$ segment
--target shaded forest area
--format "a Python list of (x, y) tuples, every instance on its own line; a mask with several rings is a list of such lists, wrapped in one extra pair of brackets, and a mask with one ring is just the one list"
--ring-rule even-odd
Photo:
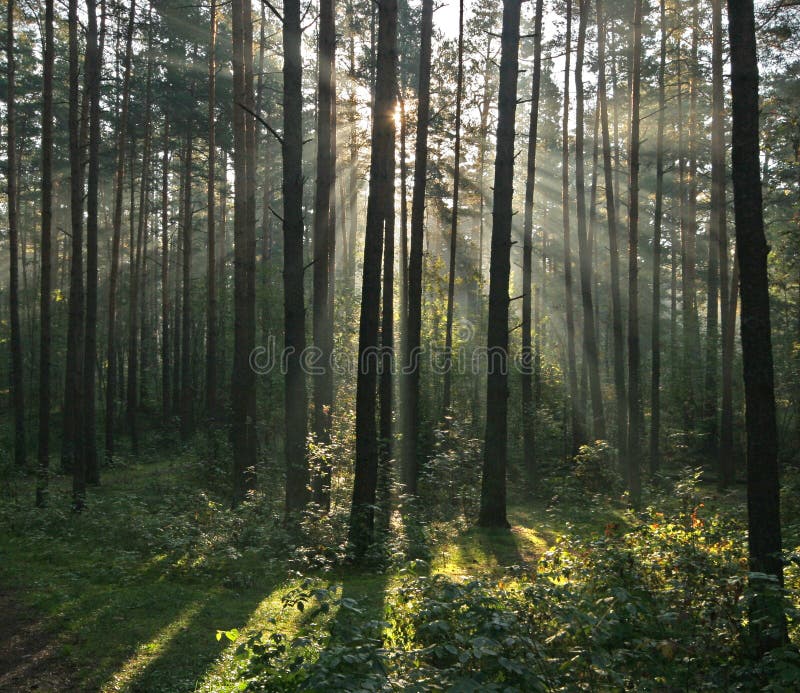
[(201, 0), (3, 0), (0, 77), (3, 190), (0, 249), (0, 546), (0, 690), (172, 691), (354, 691), (795, 690), (800, 676), (800, 520), (796, 501), (800, 486), (800, 4), (789, 0), (540, 0), (479, 3), (472, 0)]

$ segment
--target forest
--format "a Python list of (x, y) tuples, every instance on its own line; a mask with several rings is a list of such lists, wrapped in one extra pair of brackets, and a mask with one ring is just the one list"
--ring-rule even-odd
[(800, 2), (780, 0), (2, 0), (0, 86), (0, 690), (138, 692), (331, 691), (796, 691), (800, 684)]

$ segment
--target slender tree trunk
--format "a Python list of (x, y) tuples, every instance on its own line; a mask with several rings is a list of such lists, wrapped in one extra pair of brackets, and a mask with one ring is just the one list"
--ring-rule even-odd
[[(317, 181), (315, 195), (313, 232), (314, 236), (313, 295), (313, 336), (315, 345), (320, 351), (320, 365), (322, 372), (314, 376), (313, 388), (314, 406), (314, 432), (317, 442), (325, 447), (330, 441), (333, 399), (333, 372), (331, 366), (333, 346), (333, 316), (331, 312), (334, 278), (331, 272), (331, 255), (335, 253), (335, 211), (336, 161), (333, 131), (335, 124), (335, 103), (334, 78), (336, 32), (334, 0), (323, 0), (320, 4), (317, 148)], [(326, 512), (330, 507), (331, 466), (327, 453), (313, 476), (313, 500)]]
[[(234, 213), (234, 359), (231, 386), (233, 462), (233, 504), (237, 505), (244, 500), (248, 492), (255, 488), (257, 447), (255, 426), (256, 420), (255, 375), (250, 366), (250, 354), (255, 346), (255, 269), (254, 164), (254, 122), (246, 114), (246, 109), (253, 110), (254, 102), (253, 88), (252, 21), (250, 0), (234, 0), (232, 7), (233, 55)], [(286, 408), (286, 419), (297, 413)], [(287, 100), (283, 107), (290, 110), (294, 105)], [(289, 17), (290, 5), (287, 1), (285, 11)], [(290, 343), (290, 336), (287, 331), (287, 347)]]
[(169, 119), (165, 117), (162, 164), (161, 209), (161, 285), (162, 289), (161, 302), (162, 340), (161, 346), (162, 366), (162, 421), (166, 424), (171, 416), (171, 410), (170, 351), (171, 347), (170, 320), (169, 267), (169, 163), (170, 157), (169, 134)]
[(303, 241), (304, 229), (302, 208), (303, 196), (302, 151), (302, 103), (301, 0), (285, 0), (283, 37), (284, 57), (283, 77), (284, 125), (283, 139), (284, 253), (284, 299), (285, 345), (288, 354), (285, 380), (286, 454), (286, 512), (290, 513), (301, 510), (307, 504), (309, 475), (306, 456), (307, 402), (305, 376), (300, 358), (306, 344), (305, 330)]
[[(709, 232), (708, 295), (706, 349), (706, 391), (704, 416), (708, 430), (711, 452), (719, 459), (718, 430), (719, 361), (718, 355), (720, 344), (718, 302), (721, 296), (722, 322), (726, 322), (724, 315), (728, 302), (726, 294), (728, 274), (725, 184), (726, 173), (725, 152), (724, 95), (722, 25), (722, 0), (712, 0), (712, 81), (711, 146), (711, 202)], [(723, 464), (719, 464), (719, 483), (724, 486), (726, 481)]]
[(423, 0), (420, 29), (421, 33), (417, 131), (415, 147), (415, 163), (411, 223), (411, 234), (408, 279), (408, 309), (407, 324), (403, 334), (405, 343), (404, 358), (403, 465), (402, 479), (407, 492), (413, 495), (417, 493), (418, 476), (419, 398), (419, 361), (417, 353), (421, 346), (422, 285), (425, 198), (427, 178), (428, 141), (430, 110), (431, 48), (433, 16), (433, 0)]
[(698, 368), (700, 349), (698, 312), (697, 307), (696, 274), (697, 254), (696, 248), (697, 224), (697, 118), (699, 17), (697, 0), (692, 1), (692, 33), (688, 71), (689, 87), (688, 150), (688, 179), (686, 187), (686, 221), (683, 247), (684, 333), (684, 376), (687, 382), (687, 396), (685, 406), (687, 426), (692, 426), (698, 413)]
[(180, 404), (180, 435), (183, 442), (188, 441), (192, 431), (192, 414), (193, 394), (191, 364), (192, 334), (191, 286), (193, 233), (192, 186), (193, 145), (193, 124), (187, 121), (187, 136), (184, 157), (185, 176), (182, 228), (182, 269), (181, 332), (181, 359), (180, 363), (181, 377)]
[(114, 200), (111, 266), (109, 272), (108, 316), (106, 357), (107, 365), (105, 412), (105, 455), (107, 463), (112, 461), (115, 447), (115, 429), (117, 353), (116, 322), (117, 314), (116, 305), (118, 289), (120, 244), (121, 238), (125, 157), (129, 113), (132, 49), (135, 15), (135, 0), (131, 0), (127, 30), (123, 72), (122, 101), (116, 143), (116, 164), (114, 190)]
[[(530, 118), (528, 134), (527, 168), (523, 233), (523, 267), (522, 348), (523, 364), (521, 385), (522, 395), (523, 444), (524, 466), (529, 473), (534, 473), (536, 461), (535, 440), (535, 415), (533, 381), (535, 356), (532, 350), (531, 310), (533, 301), (532, 288), (533, 216), (536, 171), (536, 163), (541, 75), (541, 63), (543, 0), (537, 0), (536, 4), (534, 24), (534, 46)], [(538, 336), (538, 315), (535, 323)]]
[[(733, 263), (727, 305), (722, 314), (722, 377), (721, 400), (720, 433), (720, 466), (722, 478), (722, 483), (725, 487), (734, 483), (735, 476), (733, 433), (733, 381), (736, 315), (739, 285), (739, 267), (738, 260), (735, 256)], [(728, 258), (726, 237), (725, 264), (727, 265)]]
[(724, 114), (723, 39), (722, 0), (713, 0), (712, 9), (712, 222), (717, 228), (719, 282), (722, 353), (721, 407), (719, 449), (719, 463), (720, 485), (724, 488), (734, 483), (733, 443), (733, 369), (736, 311), (738, 288), (738, 262), (734, 261), (734, 271), (729, 283), (729, 245), (727, 225), (726, 174)]
[(86, 45), (86, 81), (89, 104), (89, 157), (87, 187), (87, 213), (86, 316), (83, 372), (84, 382), (83, 387), (85, 399), (82, 419), (84, 443), (82, 453), (84, 459), (86, 482), (93, 485), (99, 484), (100, 478), (96, 446), (96, 410), (95, 389), (97, 352), (98, 254), (98, 232), (100, 121), (100, 104), (101, 56), (98, 36), (96, 0), (87, 0), (88, 23)]
[[(488, 136), (488, 123), (490, 104), (490, 86), (489, 72), (492, 65), (492, 58), (491, 51), (493, 38), (490, 34), (486, 39), (486, 51), (484, 55), (483, 88), (480, 110), (478, 174), (479, 218), (479, 234), (477, 268), (478, 274), (475, 299), (478, 310), (477, 319), (480, 324), (484, 322), (484, 301), (483, 297), (484, 283), (484, 247), (485, 225), (485, 189), (486, 155)], [(473, 382), (472, 424), (475, 431), (479, 430), (482, 378), (476, 372)]]
[(14, 0), (8, 0), (7, 9), (6, 49), (7, 57), (7, 200), (9, 223), (10, 276), (9, 291), (9, 301), (11, 332), (11, 359), (12, 363), (11, 384), (14, 414), (14, 453), (15, 465), (22, 470), (27, 465), (23, 380), (23, 363), (19, 309), (19, 245), (16, 148), (15, 55), (14, 23), (15, 5)]
[(663, 207), (664, 156), (665, 100), (665, 81), (667, 36), (666, 13), (666, 0), (660, 0), (660, 52), (658, 78), (658, 117), (656, 143), (656, 183), (653, 240), (652, 310), (651, 355), (651, 413), (649, 447), (649, 459), (650, 473), (655, 474), (660, 469), (660, 441), (661, 404), (660, 393), (661, 369), (661, 271)]
[(349, 532), (349, 539), (356, 556), (363, 556), (373, 539), (374, 525), (374, 512), (378, 475), (378, 450), (375, 408), (378, 363), (374, 353), (378, 346), (380, 307), (381, 262), (385, 229), (393, 204), (391, 183), (394, 173), (394, 149), (397, 66), (397, 28), (398, 6), (397, 0), (377, 0), (379, 18), (377, 68), (372, 124), (371, 155), (359, 333), (359, 362), (356, 391), (356, 459)]
[(517, 99), (519, 33), (521, 6), (520, 0), (504, 0), (498, 108), (497, 145), (495, 164), (488, 331), (487, 347), (489, 356), (487, 387), (487, 409), (480, 507), (478, 525), (486, 527), (509, 527), (506, 512), (506, 499), (508, 376), (507, 369), (510, 260), (512, 215), (515, 131), (514, 127)]
[(41, 250), (40, 325), (39, 404), (38, 457), (38, 475), (36, 493), (36, 506), (41, 507), (47, 503), (50, 451), (51, 369), (51, 348), (52, 328), (51, 324), (52, 262), (52, 165), (53, 143), (53, 79), (54, 57), (54, 0), (45, 0), (45, 37), (43, 51), (43, 99), (42, 122), (42, 180), (41, 193), (42, 197), (41, 218), (42, 229)]
[(445, 366), (442, 415), (446, 419), (450, 412), (451, 402), (452, 374), (452, 362), (451, 357), (453, 329), (458, 221), (461, 145), (461, 130), (463, 79), (464, 25), (464, 0), (459, 0), (458, 66), (457, 71), (455, 136), (454, 155), (453, 206), (451, 221), (446, 327), (445, 350)]
[(741, 334), (745, 391), (747, 443), (747, 489), (750, 583), (756, 597), (751, 606), (752, 634), (760, 654), (784, 644), (787, 638), (782, 595), (759, 576), (763, 574), (775, 576), (779, 585), (783, 585), (779, 476), (777, 453), (777, 435), (767, 262), (768, 248), (764, 232), (761, 175), (759, 163), (759, 83), (753, 1), (749, 0), (728, 0), (729, 32), (731, 57), (732, 109), (732, 164), (736, 236), (742, 306)]
[(580, 0), (580, 18), (575, 71), (576, 105), (576, 185), (580, 274), (583, 317), (583, 343), (584, 361), (587, 368), (591, 396), (594, 439), (604, 439), (606, 435), (604, 411), (600, 379), (598, 350), (592, 292), (592, 274), (591, 247), (587, 235), (586, 222), (584, 154), (584, 98), (583, 67), (585, 40), (590, 4), (589, 0)]
[(215, 220), (216, 186), (216, 140), (215, 136), (216, 120), (216, 50), (217, 28), (217, 0), (211, 0), (210, 13), (210, 37), (209, 50), (208, 154), (207, 209), (207, 294), (206, 317), (206, 399), (205, 403), (206, 413), (213, 425), (217, 418), (217, 352), (218, 308), (216, 259), (217, 261)]
[(78, 47), (78, 19), (77, 0), (70, 0), (68, 7), (69, 45), (69, 150), (70, 172), (72, 251), (70, 266), (70, 280), (67, 361), (64, 406), (64, 429), (62, 449), (62, 466), (73, 473), (73, 508), (79, 512), (84, 506), (86, 481), (84, 458), (82, 454), (82, 418), (84, 299), (83, 266), (83, 185), (80, 128), (79, 80), (80, 70)]
[(567, 372), (572, 440), (572, 448), (575, 453), (584, 440), (583, 419), (583, 408), (579, 399), (576, 357), (573, 301), (569, 182), (569, 134), (568, 125), (570, 101), (569, 90), (569, 81), (572, 27), (572, 0), (567, 0), (566, 6), (567, 22), (565, 45), (565, 69), (562, 126), (562, 215), (564, 255), (565, 301), (565, 312), (567, 339)]
[(605, 20), (601, 1), (597, 0), (596, 7), (598, 22), (598, 94), (603, 144), (603, 157), (606, 207), (609, 235), (610, 268), (614, 362), (614, 374), (617, 428), (617, 448), (621, 460), (626, 460), (627, 430), (627, 404), (624, 365), (624, 352), (622, 314), (619, 280), (619, 261), (617, 219), (614, 191), (614, 180), (609, 133), (605, 70)]
[[(387, 195), (389, 200), (385, 212), (385, 221), (383, 263), (382, 317), (381, 328), (381, 369), (379, 379), (379, 427), (380, 461), (379, 480), (383, 480), (384, 488), (379, 490), (388, 502), (390, 480), (389, 465), (393, 455), (392, 437), (393, 411), (393, 380), (394, 328), (394, 271), (395, 249), (394, 178), (395, 168), (393, 164), (387, 184)], [(391, 156), (394, 164), (395, 144), (394, 137), (391, 146), (392, 151)], [(384, 519), (386, 527), (389, 513), (388, 507), (384, 509)]]
[(637, 508), (641, 497), (641, 469), (640, 464), (642, 431), (643, 427), (640, 379), (640, 352), (638, 274), (639, 164), (640, 136), (640, 95), (642, 40), (642, 0), (634, 0), (632, 77), (629, 140), (629, 234), (628, 257), (629, 262), (628, 355), (629, 386), (628, 397), (628, 427), (627, 462), (630, 497), (632, 504)]
[[(151, 141), (150, 107), (151, 103), (152, 62), (149, 58), (147, 67), (145, 109), (146, 116), (142, 158), (142, 164), (139, 191), (139, 214), (135, 245), (131, 247), (131, 279), (129, 305), (128, 338), (128, 369), (126, 410), (128, 427), (133, 453), (138, 454), (139, 431), (138, 426), (139, 386), (139, 354), (144, 352), (144, 345), (140, 341), (139, 317), (142, 289), (143, 249), (149, 214), (149, 174)], [(152, 38), (148, 36), (148, 46), (152, 47)], [(133, 203), (130, 210), (133, 219)], [(133, 173), (133, 156), (131, 167)]]
[(401, 249), (400, 272), (401, 281), (400, 304), (400, 313), (401, 329), (405, 330), (407, 325), (408, 297), (408, 266), (409, 258), (408, 235), (407, 174), (407, 155), (406, 151), (407, 125), (404, 95), (406, 90), (401, 87), (399, 99), (400, 119), (400, 207), (401, 229)]

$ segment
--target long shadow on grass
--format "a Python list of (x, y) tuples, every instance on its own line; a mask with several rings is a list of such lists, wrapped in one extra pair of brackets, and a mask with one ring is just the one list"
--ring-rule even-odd
[[(383, 628), (377, 623), (383, 621), (389, 577), (383, 573), (367, 572), (355, 567), (341, 572), (334, 580), (341, 585), (340, 605), (329, 626), (330, 637), (326, 648), (321, 654), (317, 666), (325, 666), (328, 674), (340, 674), (351, 683), (330, 690), (350, 690), (350, 685), (359, 690), (378, 690), (379, 686), (385, 679), (385, 672), (377, 662), (376, 657), (360, 657), (371, 648), (365, 643), (368, 638), (379, 642), (383, 637)], [(345, 655), (356, 656), (356, 661), (348, 662), (342, 657), (342, 647)]]
[(278, 580), (270, 580), (259, 588), (240, 590), (219, 587), (203, 591), (198, 598), (176, 606), (173, 610), (173, 620), (156, 633), (150, 641), (140, 645), (131, 657), (107, 682), (106, 687), (113, 683), (113, 690), (147, 693), (193, 691), (228, 643), (216, 639), (217, 631), (244, 626), (263, 601), (267, 599), (277, 585)]

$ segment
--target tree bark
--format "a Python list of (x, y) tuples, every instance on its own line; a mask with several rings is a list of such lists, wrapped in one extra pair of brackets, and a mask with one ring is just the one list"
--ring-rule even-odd
[(108, 319), (106, 356), (107, 366), (105, 409), (105, 457), (107, 462), (112, 462), (115, 448), (115, 428), (117, 355), (116, 328), (117, 311), (116, 306), (119, 276), (119, 264), (122, 218), (124, 175), (129, 111), (132, 55), (132, 46), (135, 16), (135, 0), (131, 0), (131, 4), (127, 28), (125, 54), (123, 66), (122, 102), (116, 142), (116, 168), (115, 172), (111, 267), (109, 271)]
[[(535, 357), (532, 347), (532, 336), (531, 313), (533, 301), (532, 290), (533, 215), (536, 172), (536, 163), (541, 75), (541, 63), (543, 0), (537, 0), (536, 4), (534, 24), (534, 45), (531, 102), (531, 108), (528, 133), (527, 168), (523, 230), (523, 266), (522, 345), (523, 368), (521, 381), (524, 467), (530, 474), (534, 471), (536, 462), (535, 441), (535, 413), (533, 390), (533, 379), (535, 364)], [(538, 318), (536, 319), (536, 329), (538, 334)]]
[[(318, 445), (329, 445), (334, 391), (331, 363), (333, 348), (333, 316), (331, 310), (333, 295), (334, 276), (331, 272), (331, 265), (335, 252), (335, 215), (336, 157), (333, 130), (336, 116), (334, 82), (336, 31), (335, 26), (335, 0), (322, 0), (320, 4), (319, 33), (319, 57), (317, 135), (317, 181), (315, 194), (313, 236), (314, 245), (313, 286), (313, 338), (320, 355), (319, 364), (322, 372), (315, 375), (313, 384), (314, 410), (314, 432)], [(330, 508), (331, 465), (327, 455), (320, 462), (322, 468), (314, 470), (313, 485), (313, 501), (326, 511)]]
[(283, 38), (284, 58), (283, 77), (284, 127), (283, 137), (284, 255), (284, 308), (286, 360), (285, 395), (286, 439), (285, 445), (286, 465), (286, 514), (303, 509), (308, 501), (307, 489), (309, 478), (306, 450), (307, 420), (307, 399), (305, 377), (300, 358), (306, 344), (305, 328), (303, 239), (304, 227), (302, 208), (303, 196), (302, 151), (302, 105), (301, 0), (285, 0)]
[(78, 19), (77, 0), (70, 0), (68, 8), (69, 80), (69, 143), (72, 250), (70, 265), (70, 283), (66, 378), (64, 404), (64, 426), (62, 450), (62, 468), (73, 473), (73, 509), (81, 511), (85, 502), (85, 463), (81, 453), (82, 443), (83, 388), (84, 302), (83, 261), (83, 185), (80, 131), (79, 79), (80, 73), (78, 46)]
[(96, 0), (87, 0), (88, 22), (86, 44), (86, 84), (89, 103), (89, 156), (87, 184), (87, 222), (86, 231), (87, 251), (86, 274), (86, 316), (83, 372), (84, 382), (83, 387), (85, 399), (82, 420), (84, 442), (82, 451), (87, 484), (99, 485), (100, 477), (96, 446), (96, 409), (95, 392), (97, 345), (98, 261), (98, 196), (99, 192), (100, 108), (101, 55), (98, 34)]
[(23, 363), (19, 309), (19, 234), (18, 221), (17, 170), (15, 77), (16, 60), (15, 55), (14, 21), (15, 5), (14, 0), (8, 0), (7, 9), (6, 49), (7, 57), (7, 200), (9, 223), (10, 278), (9, 287), (9, 302), (11, 333), (11, 360), (12, 364), (11, 383), (14, 417), (14, 458), (16, 467), (23, 470), (27, 464), (23, 379)]
[(393, 210), (392, 180), (394, 173), (394, 150), (397, 67), (397, 28), (398, 0), (377, 0), (379, 18), (375, 93), (372, 122), (371, 155), (359, 333), (359, 361), (356, 389), (356, 448), (355, 471), (349, 530), (349, 539), (356, 557), (362, 557), (373, 540), (374, 526), (374, 512), (378, 474), (378, 450), (375, 404), (378, 364), (375, 354), (379, 341), (381, 262), (385, 229)]
[[(131, 246), (131, 273), (128, 328), (128, 371), (126, 408), (128, 429), (131, 440), (132, 452), (138, 454), (139, 431), (138, 426), (139, 391), (139, 358), (144, 349), (140, 341), (140, 329), (139, 316), (141, 301), (142, 273), (145, 237), (149, 214), (149, 205), (151, 130), (150, 117), (152, 70), (152, 60), (148, 59), (146, 83), (144, 136), (141, 175), (139, 189), (139, 213), (135, 244)], [(148, 46), (152, 46), (152, 37), (148, 36)], [(131, 219), (133, 219), (133, 203), (131, 209)], [(133, 173), (133, 156), (131, 166)]]
[(567, 0), (566, 6), (567, 22), (566, 28), (565, 67), (562, 125), (562, 218), (564, 253), (565, 305), (565, 313), (567, 340), (567, 373), (572, 441), (572, 449), (574, 453), (585, 440), (583, 421), (583, 409), (578, 391), (578, 378), (576, 360), (573, 295), (569, 183), (569, 138), (568, 123), (570, 102), (569, 91), (569, 81), (572, 29), (572, 0)]
[[(719, 461), (718, 420), (720, 322), (727, 326), (725, 314), (728, 304), (727, 288), (728, 278), (728, 249), (726, 219), (726, 181), (724, 105), (724, 94), (722, 24), (722, 0), (712, 0), (712, 82), (711, 135), (711, 202), (709, 230), (708, 303), (707, 313), (705, 418), (710, 440), (710, 450)], [(729, 481), (726, 477), (724, 464), (720, 463), (718, 468), (720, 484), (724, 487)], [(721, 311), (723, 320), (718, 319)]]
[(761, 174), (759, 162), (759, 82), (753, 1), (749, 0), (728, 0), (729, 32), (731, 57), (732, 111), (732, 169), (737, 252), (739, 264), (742, 308), (741, 333), (745, 395), (745, 415), (747, 435), (747, 490), (750, 584), (755, 593), (750, 616), (752, 634), (760, 654), (784, 644), (787, 638), (782, 596), (760, 574), (775, 576), (779, 585), (783, 585), (779, 479), (769, 292), (767, 265), (768, 247), (764, 231)]
[(517, 100), (519, 33), (521, 6), (520, 0), (504, 0), (501, 55), (495, 166), (487, 348), (489, 356), (487, 387), (487, 408), (480, 506), (478, 525), (486, 527), (507, 527), (506, 502), (508, 375), (507, 371), (509, 294), (515, 132), (514, 128)]
[(606, 206), (609, 240), (613, 343), (614, 357), (614, 375), (616, 406), (617, 432), (616, 442), (620, 459), (626, 460), (627, 432), (627, 406), (624, 364), (624, 352), (622, 314), (619, 280), (619, 260), (617, 218), (614, 191), (614, 180), (609, 133), (605, 69), (605, 17), (603, 13), (601, 0), (597, 0), (596, 7), (598, 22), (598, 94), (603, 144), (603, 159)]
[(36, 507), (42, 507), (47, 503), (50, 450), (51, 370), (51, 350), (52, 328), (51, 322), (52, 292), (52, 168), (53, 142), (53, 80), (54, 58), (54, 0), (45, 0), (45, 35), (43, 51), (43, 94), (42, 131), (41, 242), (40, 329), (38, 459), (38, 474), (36, 492)]
[(166, 424), (171, 416), (171, 382), (170, 378), (171, 366), (170, 302), (169, 287), (169, 165), (170, 157), (169, 134), (169, 118), (165, 117), (163, 138), (161, 204), (161, 309), (162, 337), (161, 347), (162, 367), (162, 421)]
[(217, 364), (218, 318), (217, 274), (216, 263), (217, 259), (215, 218), (216, 210), (216, 140), (215, 136), (216, 120), (215, 114), (216, 104), (216, 51), (217, 29), (217, 0), (211, 0), (210, 11), (210, 30), (208, 80), (208, 153), (207, 208), (207, 293), (206, 316), (206, 396), (205, 407), (207, 416), (214, 426), (217, 418)]
[(191, 363), (192, 333), (191, 288), (193, 232), (192, 186), (193, 148), (194, 144), (192, 123), (187, 122), (187, 135), (184, 156), (184, 196), (182, 225), (181, 288), (181, 349), (180, 372), (180, 433), (182, 442), (188, 441), (192, 428), (192, 408), (193, 400)]
[(628, 402), (628, 427), (627, 459), (628, 481), (631, 502), (634, 507), (638, 507), (641, 497), (641, 475), (640, 460), (643, 423), (640, 384), (640, 359), (639, 310), (638, 281), (639, 205), (640, 96), (642, 46), (642, 0), (634, 1), (632, 74), (629, 140), (629, 233), (628, 256), (629, 263), (628, 348), (628, 371), (629, 379)]
[[(235, 0), (232, 4), (233, 57), (234, 211), (234, 359), (231, 386), (233, 459), (233, 504), (238, 506), (255, 487), (257, 447), (256, 442), (256, 400), (255, 375), (250, 366), (250, 355), (255, 345), (255, 271), (254, 164), (254, 123), (246, 114), (245, 108), (253, 109), (252, 27), (251, 0)], [(286, 408), (287, 418), (294, 413)], [(292, 103), (286, 102), (283, 107), (291, 108)], [(286, 3), (287, 17), (290, 6)]]
[(442, 416), (446, 420), (450, 413), (451, 403), (452, 375), (451, 371), (452, 361), (451, 354), (452, 348), (456, 263), (460, 174), (461, 142), (461, 129), (463, 82), (464, 22), (464, 0), (459, 0), (458, 66), (457, 70), (454, 160), (453, 205), (451, 221), (446, 326), (445, 351), (445, 371), (444, 375)]
[(418, 482), (419, 392), (419, 363), (418, 352), (421, 347), (422, 284), (425, 198), (427, 178), (428, 141), (430, 114), (431, 49), (433, 18), (433, 0), (423, 0), (420, 30), (421, 34), (417, 129), (415, 148), (414, 188), (412, 201), (411, 232), (408, 277), (408, 306), (407, 325), (403, 332), (405, 344), (403, 351), (404, 362), (403, 461), (402, 479), (407, 493), (416, 495)]
[(576, 133), (575, 137), (576, 157), (576, 186), (580, 275), (583, 318), (583, 348), (585, 365), (588, 371), (592, 410), (592, 426), (594, 439), (604, 439), (606, 435), (604, 410), (600, 380), (599, 361), (592, 291), (592, 273), (591, 248), (587, 234), (586, 221), (584, 153), (584, 99), (583, 66), (586, 30), (590, 6), (589, 0), (580, 0), (580, 16), (575, 69), (576, 107)]
[(654, 215), (652, 287), (651, 368), (651, 412), (649, 446), (649, 465), (651, 474), (657, 473), (660, 467), (660, 440), (661, 406), (660, 390), (661, 374), (661, 272), (663, 208), (665, 103), (665, 82), (667, 35), (666, 14), (666, 0), (660, 0), (660, 53), (658, 73), (658, 117), (656, 141), (656, 182)]

